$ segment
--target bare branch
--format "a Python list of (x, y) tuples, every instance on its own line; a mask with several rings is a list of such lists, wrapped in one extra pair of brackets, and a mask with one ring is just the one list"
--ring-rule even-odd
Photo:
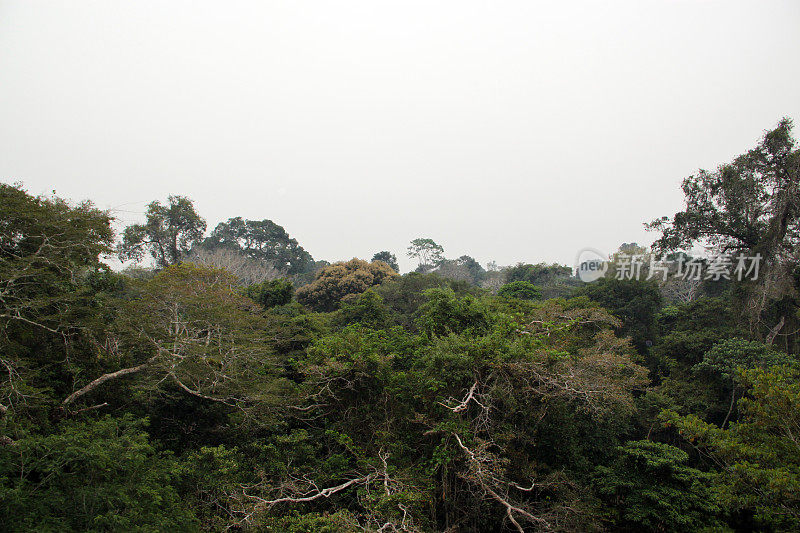
[(152, 364), (152, 363), (158, 356), (157, 354), (138, 366), (122, 369), (118, 371), (105, 374), (94, 380), (79, 390), (74, 392), (70, 395), (62, 402), (62, 407), (70, 404), (82, 396), (90, 392), (105, 382), (111, 380), (142, 371)]
[(785, 323), (785, 316), (782, 316), (780, 320), (770, 331), (765, 340), (765, 344), (772, 345), (775, 338), (783, 327)]
[(257, 509), (270, 508), (281, 503), (297, 503), (308, 502), (323, 498), (327, 498), (352, 486), (364, 484), (368, 483), (377, 476), (373, 473), (357, 478), (351, 479), (339, 485), (322, 489), (317, 489), (313, 494), (302, 496), (291, 496), (283, 497), (272, 500), (267, 500), (257, 496), (247, 494), (243, 492), (244, 496), (258, 501)]
[(191, 389), (182, 382), (174, 373), (169, 373), (175, 383), (182, 389), (188, 393), (197, 397), (208, 400), (216, 402), (223, 403), (227, 405), (232, 405), (229, 399), (226, 399), (209, 396), (199, 392), (199, 391)]
[[(489, 466), (485, 457), (480, 456), (475, 452), (464, 445), (459, 435), (454, 433), (453, 434), (459, 446), (467, 456), (470, 464), (470, 470), (473, 475), (468, 478), (476, 483), (493, 499), (505, 507), (507, 515), (510, 521), (520, 533), (524, 533), (524, 529), (514, 516), (515, 513), (547, 529), (551, 528), (550, 524), (544, 519), (534, 515), (520, 506), (512, 504), (507, 498), (502, 496), (492, 485), (496, 485), (499, 480), (489, 471)], [(522, 490), (528, 490), (514, 483), (513, 486)], [(511, 485), (507, 481), (505, 485)]]
[(476, 390), (479, 384), (477, 379), (470, 388), (466, 396), (457, 406), (451, 407), (441, 402), (438, 403), (454, 412), (458, 413), (463, 411), (467, 409), (470, 401), (473, 401), (485, 410), (487, 407), (482, 404), (475, 396)]

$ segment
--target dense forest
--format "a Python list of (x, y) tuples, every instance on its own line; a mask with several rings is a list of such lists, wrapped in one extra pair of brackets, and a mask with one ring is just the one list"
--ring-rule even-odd
[[(627, 242), (608, 258), (606, 275), (585, 283), (571, 266), (551, 264), (482, 265), (469, 255), (448, 259), (445, 249), (427, 236), (412, 240), (407, 250), (379, 251), (371, 258), (332, 263), (314, 258), (277, 222), (233, 217), (210, 230), (188, 196), (150, 202), (144, 220), (116, 234), (113, 213), (55, 196), (31, 196), (22, 185), (0, 184), (0, 529), (11, 531), (499, 532), (504, 531), (800, 531), (800, 153), (785, 119), (748, 152), (713, 171), (700, 171), (683, 180), (684, 210), (646, 223), (656, 239), (650, 248)], [(759, 270), (737, 271), (736, 257), (759, 257)], [(416, 271), (400, 275), (397, 252), (417, 261)], [(686, 276), (682, 266), (698, 265), (699, 276)], [(109, 267), (112, 256), (122, 261), (123, 269)]]

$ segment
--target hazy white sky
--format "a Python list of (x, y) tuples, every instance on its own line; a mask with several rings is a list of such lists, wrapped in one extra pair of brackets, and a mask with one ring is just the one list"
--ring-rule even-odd
[(282, 225), (317, 259), (367, 258), (385, 248), (397, 254), (405, 271), (412, 263), (403, 257), (409, 240), (424, 235), (442, 244), (449, 258), (469, 253), (481, 262), (554, 261), (572, 264), (577, 250), (587, 245), (611, 252), (622, 242), (653, 242), (641, 223), (681, 208), (680, 180), (700, 167), (711, 168), (754, 146), (762, 133), (785, 115), (800, 121), (800, 2), (665, 1), (661, 2), (403, 1), (72, 1), (0, 0), (0, 181), (22, 181), (32, 194), (52, 191), (75, 200), (87, 198), (115, 212), (122, 225), (143, 219), (144, 204), (176, 193), (191, 197), (211, 228), (228, 217), (269, 218)]

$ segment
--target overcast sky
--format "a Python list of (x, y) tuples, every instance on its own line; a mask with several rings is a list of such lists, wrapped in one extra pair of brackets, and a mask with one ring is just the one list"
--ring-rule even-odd
[(579, 248), (589, 246), (610, 252), (623, 242), (651, 243), (655, 236), (644, 231), (641, 223), (681, 209), (680, 180), (700, 168), (713, 168), (752, 147), (784, 115), (800, 121), (800, 2), (665, 1), (661, 2), (403, 1), (72, 1), (0, 0), (0, 181), (21, 181), (31, 193), (55, 192), (72, 200), (91, 199), (101, 208), (113, 208), (122, 225), (142, 220), (146, 203), (175, 194), (190, 196), (210, 227), (233, 216), (272, 220), (286, 228), (316, 259), (368, 258), (384, 248), (398, 254), (404, 271), (412, 265), (404, 256), (409, 240), (424, 235), (442, 244), (448, 257), (470, 254), (481, 262), (556, 261), (571, 265)]

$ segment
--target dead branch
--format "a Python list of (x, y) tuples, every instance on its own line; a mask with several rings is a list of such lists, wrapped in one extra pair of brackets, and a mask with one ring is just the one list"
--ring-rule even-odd
[(103, 403), (88, 407), (80, 409), (76, 411), (70, 411), (68, 414), (73, 415), (92, 410), (94, 410), (102, 408), (109, 405), (108, 404), (107, 402), (103, 402)]
[(185, 385), (175, 374), (171, 372), (170, 375), (175, 383), (182, 389), (188, 393), (194, 396), (204, 399), (229, 405), (233, 405), (230, 399), (213, 397), (213, 396), (206, 395), (196, 390), (194, 390)]
[(780, 320), (770, 331), (765, 340), (765, 344), (772, 345), (775, 338), (783, 327), (785, 323), (785, 316), (782, 316)]
[[(472, 474), (469, 478), (475, 482), (493, 499), (505, 507), (507, 515), (510, 521), (520, 533), (524, 533), (524, 529), (514, 516), (515, 513), (547, 529), (551, 529), (550, 525), (545, 519), (538, 517), (521, 507), (513, 504), (498, 493), (492, 485), (503, 481), (498, 479), (490, 472), (487, 458), (480, 456), (464, 445), (459, 435), (454, 433), (453, 434), (459, 446), (467, 456)], [(506, 486), (512, 486), (526, 491), (530, 489), (520, 487), (517, 483), (505, 482)]]
[(464, 398), (457, 406), (451, 407), (441, 402), (437, 402), (441, 405), (454, 412), (458, 413), (466, 410), (470, 401), (473, 401), (485, 410), (487, 407), (482, 404), (475, 396), (476, 390), (479, 384), (477, 379), (470, 388), (467, 394)]
[(265, 499), (258, 496), (248, 494), (243, 490), (243, 495), (248, 498), (253, 499), (257, 501), (256, 510), (268, 509), (280, 503), (300, 503), (313, 501), (322, 498), (327, 498), (352, 486), (357, 485), (361, 485), (371, 482), (376, 476), (375, 472), (361, 477), (352, 479), (335, 486), (322, 489), (317, 489), (313, 494), (298, 496), (288, 496), (270, 500)]
[(111, 380), (142, 371), (152, 364), (158, 355), (152, 357), (143, 363), (134, 367), (130, 367), (113, 372), (105, 374), (94, 380), (79, 390), (74, 392), (70, 395), (62, 402), (62, 407), (70, 404), (82, 396), (90, 392), (105, 382)]

